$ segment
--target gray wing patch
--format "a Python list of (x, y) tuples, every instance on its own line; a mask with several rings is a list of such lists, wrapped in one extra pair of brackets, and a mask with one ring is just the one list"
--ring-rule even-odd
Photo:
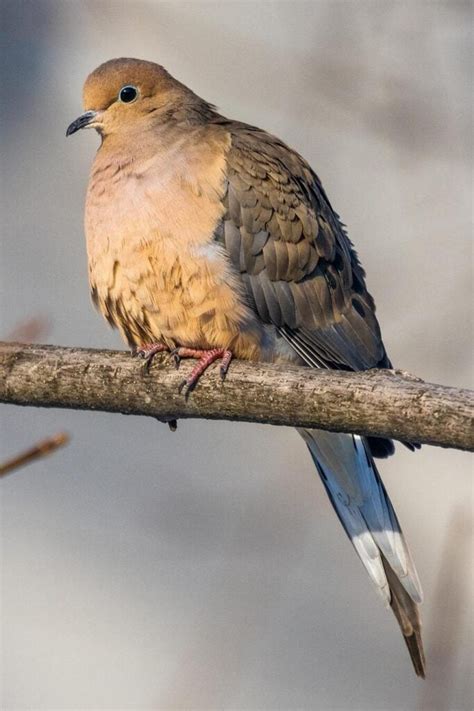
[(373, 300), (365, 288), (364, 273), (340, 222), (333, 211), (317, 178), (301, 157), (271, 135), (241, 124), (231, 123), (232, 144), (228, 156), (226, 207), (222, 240), (234, 266), (241, 274), (250, 304), (264, 322), (274, 324), (283, 336), (309, 365), (357, 370), (388, 364), (375, 314)]

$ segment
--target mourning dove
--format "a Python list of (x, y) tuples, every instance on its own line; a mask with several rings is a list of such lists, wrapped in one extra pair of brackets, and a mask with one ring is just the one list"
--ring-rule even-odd
[[(224, 374), (232, 356), (248, 360), (295, 363), (312, 367), (351, 370), (392, 367), (383, 344), (372, 298), (365, 286), (365, 274), (337, 214), (333, 210), (318, 177), (303, 158), (277, 138), (256, 127), (227, 119), (156, 63), (132, 59), (115, 59), (102, 64), (86, 78), (83, 96), (85, 112), (68, 127), (67, 136), (83, 128), (96, 128), (102, 139), (92, 168), (86, 200), (85, 223), (91, 292), (95, 305), (130, 345), (148, 359), (161, 350), (171, 350), (176, 357), (195, 357), (199, 360), (185, 386), (191, 389), (209, 364), (219, 358)], [(422, 595), (419, 580), (395, 513), (374, 462), (374, 456), (386, 457), (394, 451), (392, 441), (306, 429), (300, 430), (338, 516), (378, 592), (393, 611), (400, 626), (417, 675), (424, 676), (425, 665), (418, 608)]]

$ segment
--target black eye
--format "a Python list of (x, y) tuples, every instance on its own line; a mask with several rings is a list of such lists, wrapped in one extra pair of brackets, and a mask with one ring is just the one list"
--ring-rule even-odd
[(129, 85), (122, 88), (119, 93), (119, 100), (124, 103), (131, 103), (136, 99), (138, 94), (138, 90), (133, 86)]

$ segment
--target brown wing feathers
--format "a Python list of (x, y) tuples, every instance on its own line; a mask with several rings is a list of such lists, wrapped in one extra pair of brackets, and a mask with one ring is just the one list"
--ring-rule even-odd
[(283, 331), (286, 338), (322, 364), (335, 368), (362, 369), (388, 364), (374, 312), (373, 301), (365, 288), (364, 275), (351, 245), (330, 205), (318, 180), (302, 158), (272, 136), (241, 124), (231, 124), (232, 143), (228, 158), (228, 187), (227, 198), (228, 216), (224, 228), (224, 241), (232, 260), (243, 276), (252, 302), (262, 320), (272, 323)]
[[(366, 288), (363, 269), (338, 217), (333, 211), (319, 180), (304, 160), (278, 139), (258, 129), (218, 117), (231, 133), (232, 140), (228, 158), (227, 214), (219, 237), (224, 243), (234, 265), (241, 274), (249, 301), (262, 320), (275, 325), (281, 335), (309, 366), (353, 370), (390, 366), (382, 341), (373, 300)], [(372, 437), (369, 441), (374, 456), (387, 456), (393, 452), (393, 443)]]

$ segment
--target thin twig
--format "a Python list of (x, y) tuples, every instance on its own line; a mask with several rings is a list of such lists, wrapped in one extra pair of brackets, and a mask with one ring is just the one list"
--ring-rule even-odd
[(43, 457), (52, 453), (69, 442), (70, 438), (67, 433), (61, 432), (41, 441), (25, 451), (0, 465), (0, 477), (7, 475), (16, 469), (30, 463), (39, 458)]

